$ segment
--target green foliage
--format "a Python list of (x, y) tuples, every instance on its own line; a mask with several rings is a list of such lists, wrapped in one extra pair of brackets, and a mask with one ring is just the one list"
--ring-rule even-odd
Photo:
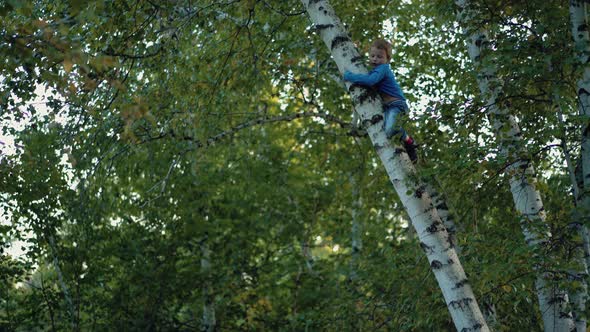
[[(195, 331), (201, 328), (203, 311), (210, 293), (219, 330), (377, 330), (416, 331), (453, 329), (453, 325), (419, 242), (367, 138), (351, 139), (348, 129), (326, 118), (302, 116), (291, 121), (274, 121), (301, 112), (322, 112), (349, 123), (353, 111), (330, 56), (311, 28), (299, 1), (40, 1), (0, 1), (0, 121), (3, 133), (17, 137), (16, 154), (0, 158), (0, 213), (10, 223), (0, 224), (1, 261), (0, 329), (22, 331), (46, 329)], [(558, 1), (486, 1), (472, 24), (489, 29), (494, 51), (485, 60), (496, 65), (504, 87), (502, 100), (520, 121), (530, 156), (522, 156), (534, 162), (555, 242), (534, 253), (525, 245), (503, 171), (510, 160), (500, 159), (463, 41), (465, 37), (456, 19), (453, 0), (395, 2), (376, 0), (359, 3), (332, 1), (362, 53), (376, 36), (391, 39), (394, 47), (392, 66), (412, 106), (408, 128), (420, 144), (420, 177), (443, 188), (457, 225), (461, 259), (481, 306), (495, 305), (499, 330), (539, 330), (542, 323), (535, 302), (533, 261), (563, 272), (579, 268), (571, 259), (579, 240), (572, 226), (571, 186), (556, 139), (567, 139), (575, 156), (579, 152), (574, 82), (579, 78), (566, 8)], [(351, 230), (353, 200), (351, 176), (358, 177), (363, 247), (357, 262), (352, 259)], [(14, 240), (28, 241), (29, 247), (21, 258), (10, 257), (6, 250)], [(557, 91), (567, 124), (558, 123), (552, 99)], [(71, 298), (75, 314), (72, 318), (66, 294)], [(210, 272), (202, 268), (202, 260), (210, 262)], [(203, 253), (204, 245), (212, 252), (208, 259)], [(564, 283), (571, 290), (579, 285)]]

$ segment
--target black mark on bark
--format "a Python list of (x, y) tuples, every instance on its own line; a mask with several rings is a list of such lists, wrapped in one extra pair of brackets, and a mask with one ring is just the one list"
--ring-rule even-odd
[[(363, 92), (357, 97), (358, 104), (362, 104), (368, 101), (374, 101), (377, 97), (377, 92), (372, 89), (369, 89), (365, 87), (363, 87)], [(351, 87), (351, 90), (353, 86), (357, 87), (361, 86), (357, 84), (353, 84)]]
[[(449, 245), (449, 249), (454, 248), (455, 248), (455, 244), (451, 236), (449, 235), (451, 234), (448, 234), (446, 238), (447, 241)], [(448, 229), (448, 232), (451, 233), (449, 232), (454, 232), (454, 230)]]
[(353, 57), (351, 60), (352, 63), (355, 64), (358, 62), (362, 62), (363, 61), (363, 57), (361, 56), (355, 56), (357, 57)]
[(443, 264), (439, 261), (437, 260), (433, 260), (431, 264), (431, 268), (435, 270), (437, 270), (441, 268), (442, 268)]
[(431, 224), (431, 225), (426, 228), (426, 231), (432, 234), (433, 233), (437, 232), (443, 229), (443, 225), (440, 221), (436, 221)]
[(465, 298), (458, 300), (449, 302), (449, 306), (450, 306), (454, 309), (461, 309), (469, 305), (469, 303), (473, 302), (473, 299), (469, 298)]
[(461, 288), (468, 284), (468, 280), (466, 279), (464, 279), (460, 281), (455, 284), (455, 289)]
[(324, 30), (329, 28), (333, 28), (335, 26), (332, 24), (318, 24), (320, 25), (316, 25), (315, 28), (319, 31)]
[(373, 125), (378, 123), (383, 120), (383, 115), (379, 114), (375, 114), (370, 120), (370, 124)]
[(550, 299), (549, 299), (548, 303), (552, 305), (554, 304), (558, 304), (563, 303), (566, 301), (564, 296), (562, 295), (558, 295), (554, 297)]
[(468, 332), (481, 330), (483, 327), (484, 326), (480, 323), (476, 323), (470, 328), (465, 328), (461, 329), (461, 332)]
[(376, 114), (370, 119), (365, 119), (362, 121), (362, 125), (365, 129), (366, 128), (377, 123), (383, 119), (383, 116), (380, 114)]
[(420, 242), (420, 246), (427, 254), (431, 254), (434, 253), (434, 246), (429, 246), (423, 242)]
[(331, 43), (331, 50), (333, 50), (338, 47), (348, 42), (351, 42), (350, 38), (347, 36), (342, 36), (342, 35), (334, 38)]
[(425, 191), (425, 186), (421, 186), (417, 188), (415, 194), (413, 195), (417, 198), (421, 198)]

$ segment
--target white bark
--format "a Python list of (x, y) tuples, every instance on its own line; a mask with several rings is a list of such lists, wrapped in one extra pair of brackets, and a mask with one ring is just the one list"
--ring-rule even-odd
[(563, 110), (561, 106), (561, 98), (557, 92), (553, 92), (553, 98), (555, 109), (561, 128), (561, 147), (563, 151), (566, 164), (572, 185), (574, 198), (577, 203), (580, 197), (580, 189), (576, 179), (575, 168), (568, 146), (566, 138), (566, 125), (565, 121), (563, 117)]
[(587, 285), (585, 279), (587, 276), (587, 272), (585, 271), (577, 274), (571, 279), (574, 280), (580, 284), (580, 288), (574, 292), (571, 296), (572, 300), (571, 301), (573, 305), (574, 320), (576, 331), (587, 331), (587, 320), (584, 312), (586, 308), (587, 296)]
[(354, 281), (357, 277), (357, 271), (360, 258), (360, 254), (362, 250), (362, 200), (359, 188), (359, 184), (356, 177), (359, 176), (353, 172), (350, 176), (350, 181), (352, 192), (352, 207), (351, 211), (352, 223), (351, 233), (352, 249), (351, 266), (350, 279)]
[(432, 202), (436, 209), (449, 235), (449, 240), (452, 247), (454, 247), (458, 254), (461, 252), (460, 247), (458, 246), (456, 234), (457, 230), (454, 221), (454, 217), (450, 211), (445, 199), (444, 195), (438, 191), (431, 185), (427, 183), (426, 189), (430, 195)]
[[(362, 210), (362, 197), (359, 187), (362, 182), (364, 171), (364, 156), (362, 156), (360, 166), (358, 169), (352, 171), (350, 175), (350, 181), (352, 193), (352, 201), (351, 216), (352, 220), (351, 235), (351, 247), (352, 253), (350, 271), (350, 280), (355, 280), (357, 277), (357, 271), (360, 258), (360, 254), (362, 250), (362, 231), (363, 227)], [(358, 130), (359, 122), (359, 118), (353, 107), (352, 114), (352, 124), (353, 130)], [(355, 142), (359, 147), (361, 144), (359, 137), (353, 137)], [(342, 85), (346, 88), (344, 81), (342, 81)]]
[[(382, 129), (383, 121), (381, 98), (374, 92), (369, 89), (347, 84), (361, 124), (367, 131), (369, 137), (386, 170), (388, 175), (416, 230), (433, 272), (441, 289), (456, 328), (460, 331), (489, 331), (456, 253), (448, 239), (448, 234), (424, 186), (418, 181), (414, 168), (407, 155), (402, 149), (392, 146)], [(341, 73), (347, 70), (355, 72), (367, 72), (358, 53), (340, 21), (327, 1), (323, 0), (302, 0), (314, 26), (329, 49)]]
[(205, 237), (200, 243), (201, 255), (201, 270), (204, 276), (205, 280), (203, 283), (203, 289), (204, 301), (201, 331), (212, 332), (216, 330), (216, 321), (214, 301), (214, 297), (212, 293), (211, 279), (211, 253), (207, 242), (209, 238)]
[(317, 274), (314, 269), (314, 265), (315, 261), (311, 252), (309, 244), (306, 239), (306, 241), (302, 241), (301, 245), (302, 249), (302, 253), (304, 258), (306, 268), (309, 273), (313, 275), (317, 275)]
[[(588, 259), (590, 258), (588, 229), (578, 218), (574, 217), (573, 224), (575, 229), (582, 238), (583, 244), (581, 249), (576, 250), (576, 259), (580, 265), (579, 271), (572, 271), (571, 274), (575, 276), (573, 279), (581, 283), (581, 288), (575, 290), (570, 293), (571, 301), (574, 305), (573, 310), (573, 315), (577, 331), (586, 331), (587, 321), (584, 314), (587, 300), (587, 285), (586, 281), (588, 273)], [(561, 144), (573, 189), (574, 199), (576, 206), (579, 206), (580, 193), (575, 174), (575, 168), (573, 164), (571, 156), (569, 152), (566, 136), (565, 123), (563, 117), (563, 111), (561, 106), (559, 93), (554, 92), (553, 96), (555, 104), (555, 109), (562, 128), (562, 133)]]
[[(551, 235), (545, 222), (546, 218), (540, 193), (536, 188), (536, 179), (534, 169), (530, 162), (519, 157), (528, 155), (522, 143), (520, 128), (515, 119), (502, 104), (499, 98), (501, 93), (502, 85), (496, 74), (496, 68), (492, 65), (484, 66), (481, 61), (482, 50), (486, 49), (489, 43), (486, 31), (471, 29), (470, 20), (476, 17), (477, 13), (469, 8), (469, 1), (463, 0), (456, 0), (457, 4), (460, 8), (459, 20), (463, 23), (465, 33), (468, 37), (468, 52), (477, 69), (477, 80), (481, 94), (487, 99), (486, 106), (500, 149), (500, 154), (508, 160), (518, 158), (507, 167), (506, 172), (509, 177), (509, 184), (515, 206), (521, 217), (521, 227), (527, 244), (534, 248), (538, 248), (548, 241)], [(538, 271), (537, 279), (535, 284), (541, 313), (543, 318), (545, 331), (571, 331), (574, 327), (574, 322), (567, 308), (568, 298), (563, 291), (555, 289), (548, 284), (547, 277), (543, 271)]]
[(572, 24), (572, 34), (578, 51), (577, 56), (579, 64), (583, 66), (583, 76), (578, 82), (577, 87), (577, 91), (579, 106), (579, 113), (584, 119), (584, 123), (582, 128), (581, 147), (582, 181), (582, 188), (580, 188), (580, 207), (583, 214), (586, 218), (590, 215), (590, 41), (589, 30), (587, 15), (587, 5), (584, 1), (576, 0), (570, 0), (570, 12)]
[[(584, 222), (590, 214), (590, 37), (588, 29), (587, 5), (584, 1), (576, 0), (570, 0), (570, 15), (572, 26), (572, 33), (576, 46), (578, 62), (583, 68), (583, 74), (577, 85), (578, 105), (579, 113), (585, 120), (582, 128), (581, 143), (582, 184), (581, 188), (577, 186), (577, 181), (575, 181), (575, 171), (572, 171), (573, 165), (569, 167), (574, 179), (572, 183), (577, 191), (576, 200), (576, 205), (579, 212), (578, 215), (582, 217), (582, 224), (580, 230), (584, 244), (584, 254), (586, 261), (586, 273), (582, 274), (580, 278), (587, 277), (587, 269), (590, 264), (590, 238), (588, 230)], [(585, 280), (582, 280), (583, 289), (576, 305), (579, 311), (584, 311), (588, 295)], [(585, 331), (587, 323), (585, 318), (581, 315), (576, 315), (576, 324), (579, 331)]]

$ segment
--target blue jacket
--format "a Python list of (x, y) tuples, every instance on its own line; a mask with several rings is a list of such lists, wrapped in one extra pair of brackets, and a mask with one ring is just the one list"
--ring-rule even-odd
[(396, 101), (389, 104), (403, 105), (407, 108), (406, 100), (402, 91), (395, 78), (395, 77), (388, 64), (382, 64), (375, 67), (367, 74), (357, 74), (346, 71), (344, 75), (344, 79), (351, 82), (366, 86), (375, 87), (379, 92), (393, 97), (399, 99)]

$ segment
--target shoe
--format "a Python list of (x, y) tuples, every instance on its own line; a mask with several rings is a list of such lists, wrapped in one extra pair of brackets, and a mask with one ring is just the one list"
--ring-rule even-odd
[(410, 144), (405, 141), (403, 140), (402, 139), (403, 145), (412, 163), (416, 164), (416, 163), (418, 159), (417, 152), (417, 148), (418, 146), (413, 139)]

